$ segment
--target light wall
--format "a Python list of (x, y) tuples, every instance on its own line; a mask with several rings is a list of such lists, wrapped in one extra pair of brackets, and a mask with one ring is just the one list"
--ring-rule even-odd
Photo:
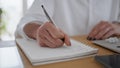
[(19, 22), (21, 18), (29, 7), (31, 6), (34, 0), (0, 0), (0, 8), (2, 8), (4, 10), (3, 19), (5, 21), (6, 25), (6, 30), (7, 28), (6, 34), (5, 32), (2, 36), (1, 34), (1, 39), (4, 40), (14, 40), (15, 39), (14, 34), (16, 27)]

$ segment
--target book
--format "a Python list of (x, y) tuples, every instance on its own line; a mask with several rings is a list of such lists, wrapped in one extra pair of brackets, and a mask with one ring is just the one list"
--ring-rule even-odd
[(48, 64), (58, 62), (66, 61), (70, 60), (77, 59), (87, 56), (96, 54), (98, 51), (98, 49), (96, 48), (94, 48), (80, 42), (76, 41), (72, 39), (71, 40), (71, 44), (72, 44), (71, 46), (67, 46), (65, 45), (61, 47), (57, 48), (41, 47), (40, 44), (39, 46), (35, 40), (19, 39), (16, 39), (16, 41), (18, 45), (22, 50), (27, 57), (31, 63), (33, 65), (37, 65)]

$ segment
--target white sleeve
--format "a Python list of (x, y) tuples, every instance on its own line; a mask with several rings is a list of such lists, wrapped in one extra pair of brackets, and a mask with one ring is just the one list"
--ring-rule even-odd
[[(44, 14), (43, 9), (42, 11), (41, 5), (43, 5), (46, 1), (47, 3), (47, 5), (45, 5), (50, 7), (48, 8), (52, 8), (52, 10), (50, 10), (51, 12), (51, 16), (53, 13), (53, 4), (52, 2), (45, 0), (35, 0), (33, 4), (30, 9), (29, 9), (21, 20), (17, 27), (15, 34), (16, 37), (19, 36), (26, 39), (31, 39), (24, 33), (23, 28), (26, 24), (27, 24), (31, 22), (36, 21), (41, 22), (38, 24), (41, 24), (47, 21), (48, 21), (45, 15)], [(49, 2), (51, 3), (48, 3)], [(49, 6), (49, 5), (50, 5), (50, 6)], [(51, 5), (52, 5), (52, 6), (51, 6)]]
[(119, 2), (118, 13), (118, 20), (117, 20), (119, 24), (120, 22), (120, 0)]

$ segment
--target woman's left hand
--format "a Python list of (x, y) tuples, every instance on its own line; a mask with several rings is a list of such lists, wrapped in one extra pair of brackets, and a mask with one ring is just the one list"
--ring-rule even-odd
[(100, 23), (95, 26), (89, 34), (88, 37), (89, 40), (96, 40), (105, 39), (112, 36), (116, 35), (120, 35), (120, 24), (111, 23), (107, 21), (101, 21)]

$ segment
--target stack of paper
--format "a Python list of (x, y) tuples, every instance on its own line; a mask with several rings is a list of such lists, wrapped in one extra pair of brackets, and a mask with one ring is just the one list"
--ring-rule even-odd
[(63, 46), (59, 48), (53, 48), (41, 47), (36, 43), (38, 42), (31, 40), (33, 41), (22, 39), (16, 39), (16, 40), (18, 44), (25, 54), (32, 64), (33, 65), (40, 65), (45, 64), (58, 62), (65, 61), (69, 60), (76, 59), (86, 56), (95, 54), (95, 52), (96, 54), (98, 49), (94, 48), (91, 47), (84, 44), (80, 42), (74, 41), (76, 40), (71, 40), (72, 45), (70, 46)]

